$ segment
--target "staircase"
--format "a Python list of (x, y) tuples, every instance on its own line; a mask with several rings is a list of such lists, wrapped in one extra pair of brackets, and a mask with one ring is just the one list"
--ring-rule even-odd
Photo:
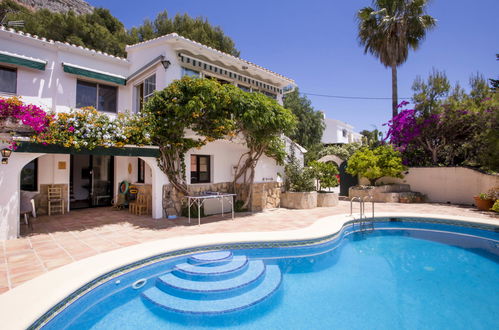
[(258, 303), (271, 296), (278, 288), (281, 282), (281, 273), (278, 265), (267, 265), (261, 260), (250, 260), (245, 256), (235, 256), (229, 251), (220, 251), (194, 255), (188, 258), (186, 263), (177, 264), (172, 272), (159, 276), (156, 280), (155, 286), (144, 291), (141, 295), (143, 299), (157, 307), (170, 311), (187, 314), (206, 315), (217, 315), (242, 310)]

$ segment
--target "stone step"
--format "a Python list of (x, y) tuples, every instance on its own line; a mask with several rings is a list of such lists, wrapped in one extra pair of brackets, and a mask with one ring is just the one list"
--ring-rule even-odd
[(231, 297), (212, 300), (196, 300), (183, 298), (172, 295), (165, 292), (154, 286), (140, 294), (145, 301), (165, 310), (170, 311), (188, 314), (203, 315), (217, 315), (241, 310), (254, 305), (264, 300), (272, 295), (278, 288), (281, 282), (281, 273), (278, 265), (267, 265), (264, 278), (261, 283), (252, 289), (239, 295)]
[(171, 273), (162, 276), (157, 279), (156, 286), (163, 291), (172, 295), (183, 298), (196, 299), (216, 299), (238, 295), (243, 293), (251, 289), (257, 285), (263, 280), (266, 268), (264, 263), (260, 259), (255, 261), (250, 261), (246, 270), (238, 276), (232, 278), (216, 281), (196, 281), (180, 278)]
[(211, 252), (199, 254), (194, 255), (188, 258), (187, 263), (194, 265), (209, 266), (218, 265), (222, 265), (228, 263), (232, 260), (233, 256), (232, 251), (218, 251), (214, 252)]
[(186, 263), (177, 264), (172, 272), (176, 276), (184, 279), (202, 281), (217, 281), (234, 277), (245, 271), (248, 265), (248, 260), (246, 256), (235, 256), (227, 263), (220, 265), (205, 266), (195, 265), (186, 262)]

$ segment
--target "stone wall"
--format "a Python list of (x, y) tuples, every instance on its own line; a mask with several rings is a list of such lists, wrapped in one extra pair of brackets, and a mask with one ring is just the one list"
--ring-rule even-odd
[(68, 209), (69, 198), (68, 191), (68, 184), (40, 184), (39, 193), (35, 198), (35, 202), (37, 215), (44, 215), (48, 214), (48, 187), (61, 187), (63, 190), (63, 195), (65, 199), (64, 203), (65, 211), (66, 213)]
[(253, 184), (252, 203), (252, 211), (254, 212), (261, 211), (265, 209), (274, 208), (280, 207), (281, 199), (281, 188), (282, 184), (278, 182), (264, 182)]
[(406, 184), (388, 184), (390, 185), (375, 186), (377, 187), (367, 186), (365, 189), (360, 186), (349, 187), (349, 198), (359, 197), (363, 199), (369, 197), (368, 201), (381, 202), (389, 202), (393, 203), (404, 202), (420, 202), (424, 201), (424, 195), (418, 192), (411, 191), (411, 186)]
[(314, 192), (286, 192), (281, 194), (281, 201), (282, 207), (293, 209), (309, 209), (317, 207), (317, 192), (313, 191)]

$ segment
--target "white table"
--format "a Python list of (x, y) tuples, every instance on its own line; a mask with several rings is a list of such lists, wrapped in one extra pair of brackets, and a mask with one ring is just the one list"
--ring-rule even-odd
[(214, 199), (218, 199), (221, 201), (222, 211), (222, 216), (224, 216), (224, 199), (230, 197), (229, 202), (231, 205), (232, 220), (234, 220), (234, 197), (237, 194), (219, 193), (207, 193), (207, 194), (192, 196), (185, 196), (188, 202), (188, 216), (189, 224), (191, 221), (190, 207), (197, 204), (198, 212), (198, 225), (200, 225), (200, 213), (201, 207), (206, 200)]

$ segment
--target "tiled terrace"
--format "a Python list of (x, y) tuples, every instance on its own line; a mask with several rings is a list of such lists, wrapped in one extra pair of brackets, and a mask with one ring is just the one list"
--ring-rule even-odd
[[(110, 208), (98, 208), (73, 211), (65, 215), (43, 216), (36, 219), (33, 232), (22, 225), (22, 238), (0, 242), (0, 294), (44, 273), (72, 262), (104, 252), (144, 242), (176, 236), (226, 232), (257, 231), (272, 231), (296, 229), (306, 227), (318, 219), (327, 216), (349, 213), (349, 202), (341, 201), (339, 206), (330, 208), (318, 208), (310, 210), (298, 210), (276, 209), (254, 214), (246, 213), (236, 214), (236, 220), (232, 221), (229, 217), (213, 216), (202, 219), (202, 225), (197, 227), (197, 219), (193, 219), (190, 225), (185, 217), (174, 220), (154, 220), (145, 216), (135, 216), (125, 211), (117, 211)], [(376, 212), (409, 212), (421, 214), (442, 214), (483, 218), (495, 218), (499, 222), (499, 218), (490, 212), (481, 212), (469, 207), (434, 204), (387, 204), (376, 204)]]

